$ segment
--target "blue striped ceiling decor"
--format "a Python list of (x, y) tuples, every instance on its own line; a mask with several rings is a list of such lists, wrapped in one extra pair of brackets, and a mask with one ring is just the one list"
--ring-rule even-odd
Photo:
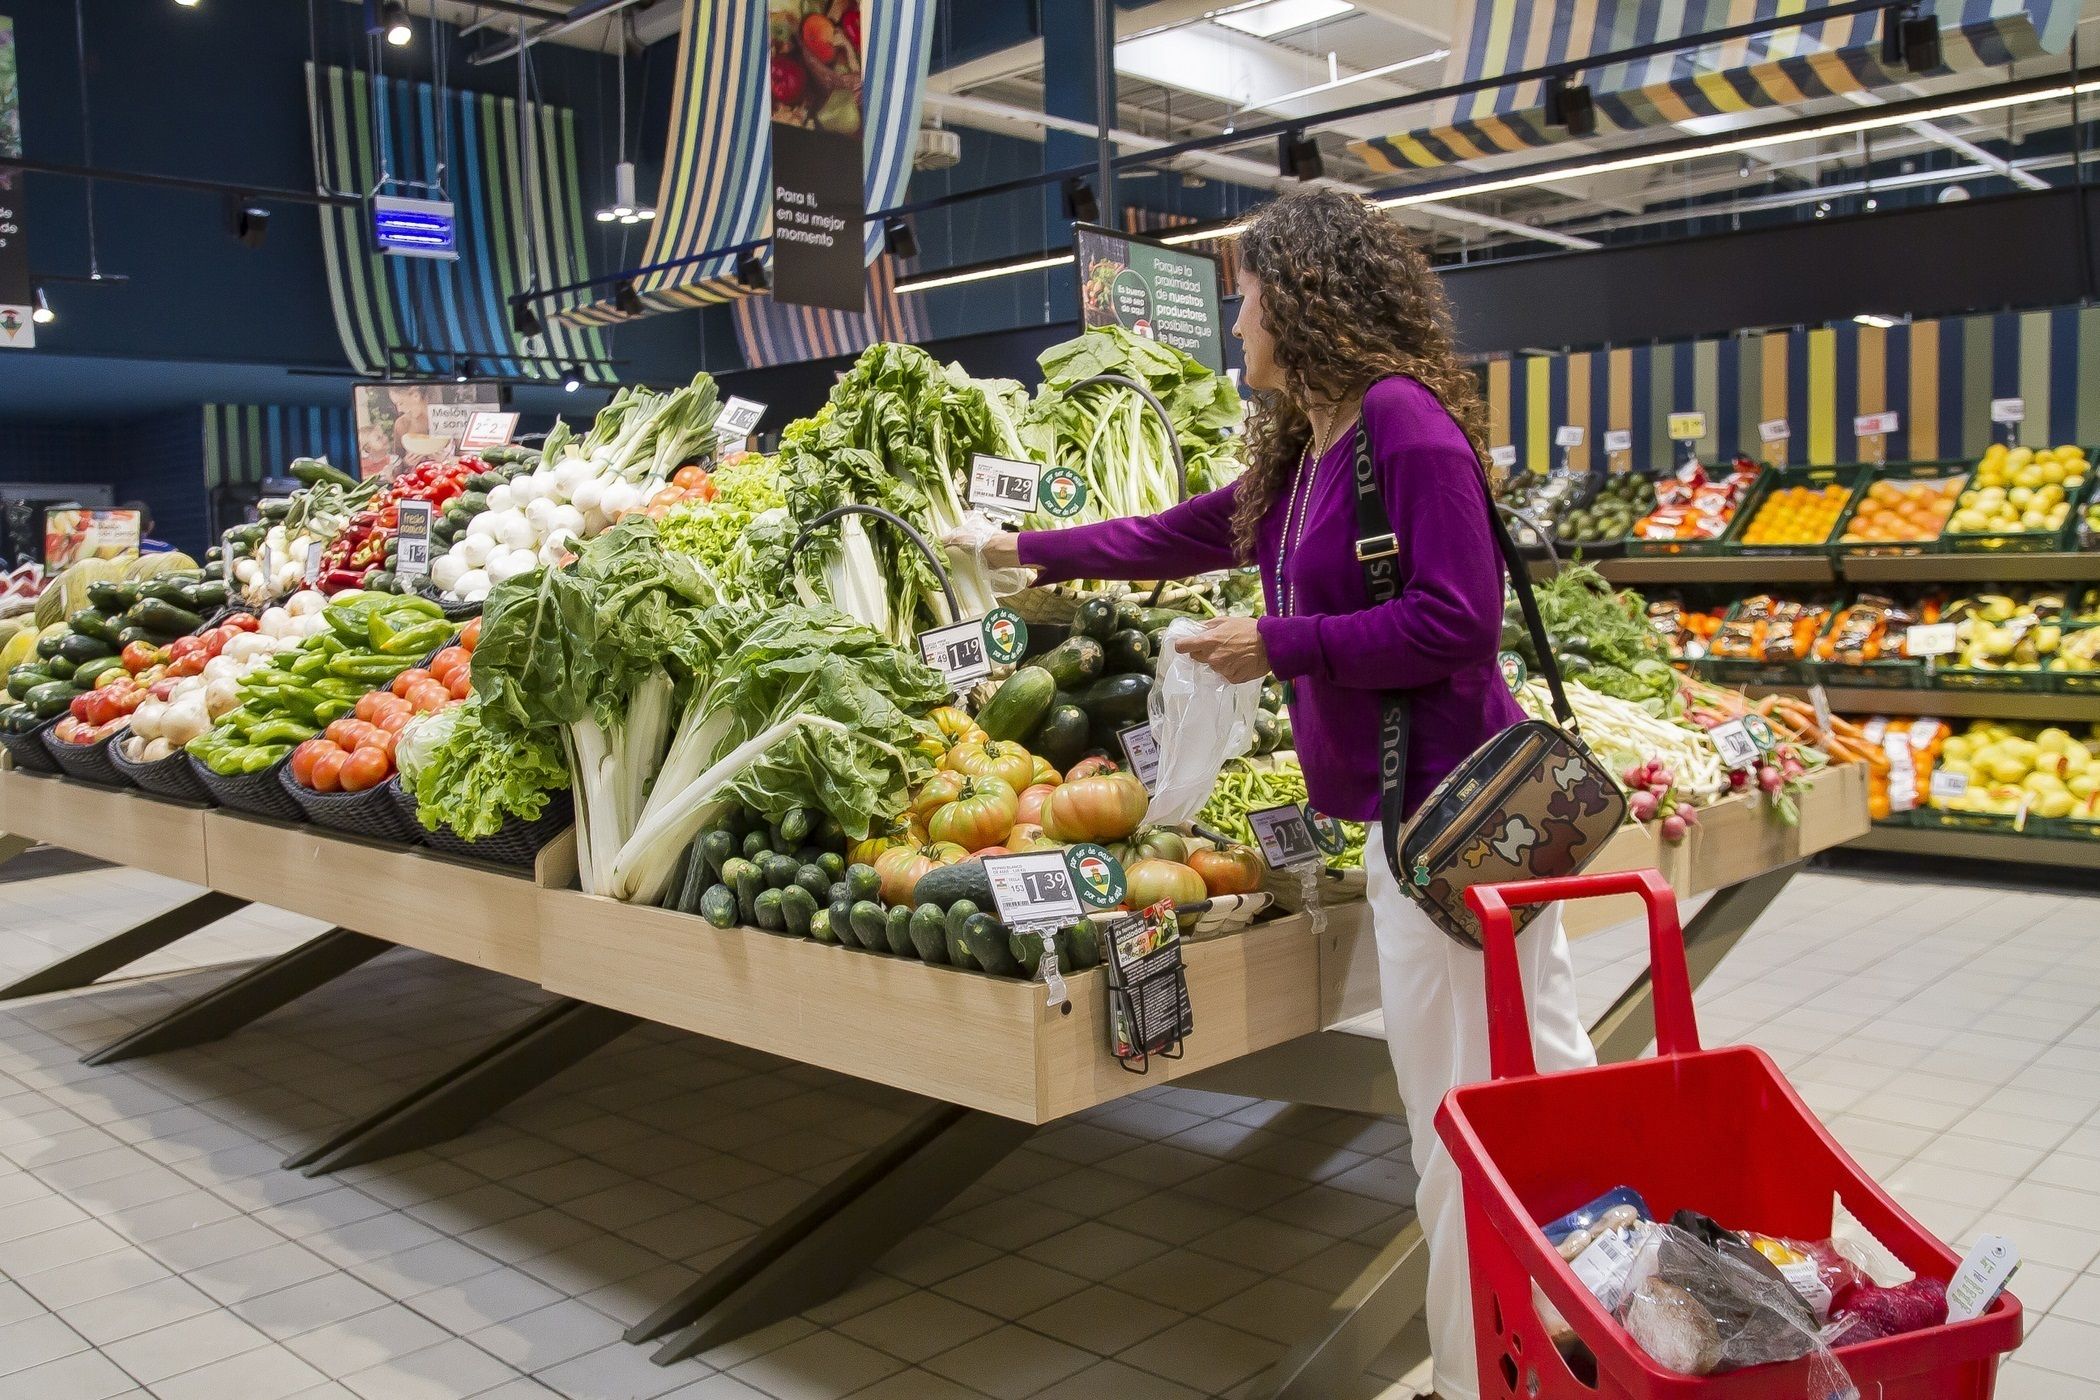
[[(756, 243), (771, 236), (770, 65), (768, 7), (755, 0), (685, 0), (663, 172), (641, 267), (656, 268), (633, 279), (644, 315), (746, 300), (753, 294), (735, 278), (737, 256), (716, 251)], [(901, 203), (911, 172), (938, 0), (863, 0), (864, 196), (869, 211)], [(604, 326), (631, 319), (608, 298), (565, 305), (552, 318), (573, 324)], [(872, 263), (883, 250), (880, 223), (864, 226), (865, 257)], [(791, 322), (782, 319), (774, 327), (785, 335)]]
[[(1868, 12), (1600, 67), (1579, 76), (1592, 92), (1599, 131), (1636, 131), (1762, 108), (1774, 108), (1907, 82), (1920, 75), (1881, 62), (1882, 12)], [(1805, 0), (1627, 0), (1461, 0), (1452, 30), (1456, 40), (1444, 74), (1447, 84), (1468, 82), (1766, 19), (1808, 8)], [(1417, 129), (1353, 143), (1350, 150), (1378, 170), (1395, 173), (1440, 167), (1494, 154), (1548, 147), (1568, 134), (1544, 122), (1544, 82), (1532, 81), (1493, 88), (1436, 104)], [(1941, 27), (1942, 63), (1935, 76), (2000, 66), (2066, 51), (2079, 14), (2079, 0), (1923, 0)]]
[(322, 458), (355, 477), (359, 458), (351, 407), (207, 404), (202, 406), (204, 485), (207, 493), (223, 485), (254, 484), (271, 475), (282, 475), (293, 460), (302, 457)]
[(823, 358), (855, 355), (876, 342), (920, 343), (933, 335), (922, 297), (901, 297), (896, 293), (893, 261), (879, 256), (871, 262), (866, 273), (865, 312), (855, 313), (782, 303), (769, 297), (742, 297), (733, 304), (732, 313), (745, 366), (759, 368)]
[[(457, 260), (389, 256), (376, 251), (369, 234), (370, 206), (324, 208), (321, 221), (332, 308), (347, 359), (361, 376), (450, 374), (459, 356), (473, 358), (476, 377), (555, 380), (572, 364), (586, 380), (611, 381), (602, 336), (594, 329), (550, 324), (540, 336), (520, 337), (512, 330), (509, 297), (530, 288), (560, 285), (588, 277), (573, 111), (533, 103), (529, 162), (521, 158), (518, 104), (512, 98), (372, 75), (354, 69), (307, 66), (316, 176), (323, 189), (433, 197), (438, 193), (407, 182), (431, 180), (443, 166), (443, 196), (456, 204)], [(380, 191), (383, 175), (403, 182)]]

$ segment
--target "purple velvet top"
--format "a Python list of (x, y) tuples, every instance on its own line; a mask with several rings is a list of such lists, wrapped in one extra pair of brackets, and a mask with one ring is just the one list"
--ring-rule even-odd
[[(1395, 376), (1372, 385), (1362, 406), (1382, 495), (1398, 537), (1400, 592), (1390, 603), (1370, 607), (1361, 566), (1355, 558), (1354, 432), (1346, 433), (1314, 466), (1305, 525), (1284, 566), (1293, 594), (1291, 615), (1283, 615), (1277, 572), (1288, 490), (1260, 523), (1257, 557), (1269, 614), (1258, 625), (1273, 671), (1291, 684), (1294, 741), (1315, 809), (1338, 818), (1367, 822), (1379, 818), (1378, 699), (1383, 690), (1408, 690), (1413, 703), (1405, 802), (1410, 814), (1445, 775), (1488, 739), (1523, 718), (1497, 666), (1505, 573), (1490, 529), (1484, 477), (1463, 432), (1430, 391), (1412, 379)], [(1230, 542), (1233, 488), (1226, 486), (1158, 514), (1020, 536), (1020, 557), (1045, 583), (1077, 578), (1182, 577), (1236, 565)]]

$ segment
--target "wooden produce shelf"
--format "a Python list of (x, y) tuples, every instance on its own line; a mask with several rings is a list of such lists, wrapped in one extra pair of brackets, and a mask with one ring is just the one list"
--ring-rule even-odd
[(2033, 835), (1874, 824), (1870, 830), (1850, 844), (1853, 849), (1935, 857), (2056, 866), (2092, 872), (2100, 868), (2100, 844), (2090, 841)]
[[(2080, 694), (1940, 688), (1862, 688), (1826, 687), (1825, 694), (1833, 712), (1846, 715), (1872, 714), (1983, 718), (2078, 723), (2100, 720), (2100, 694)], [(1742, 686), (1752, 696), (1782, 693), (1805, 699), (1810, 695), (1808, 686)]]
[(319, 828), (213, 810), (203, 814), (210, 886), (228, 894), (322, 920), (400, 945), (530, 981), (541, 978), (539, 897), (547, 887), (574, 879), (573, 846), (567, 834), (542, 852), (537, 870), (507, 873), (495, 867), (450, 859), (420, 849), (362, 840)]
[[(1652, 867), (1661, 870), (1682, 899), (1724, 888), (1852, 840), (1869, 831), (1865, 766), (1847, 763), (1817, 772), (1800, 801), (1800, 823), (1789, 828), (1762, 810), (1762, 798), (1733, 796), (1704, 809), (1685, 841), (1673, 846), (1661, 841), (1658, 823), (1620, 828), (1589, 868), (1589, 874)], [(1380, 1000), (1378, 959), (1367, 904), (1331, 909), (1321, 949), (1321, 1017), (1324, 1028), (1378, 1011)], [(1644, 906), (1636, 896), (1619, 896), (1573, 903), (1565, 911), (1565, 929), (1572, 940), (1645, 916)]]
[(1292, 915), (1236, 933), (1188, 943), (1183, 951), (1195, 1027), (1179, 1060), (1154, 1058), (1146, 1075), (1125, 1070), (1107, 1049), (1107, 976), (1099, 967), (1068, 977), (1070, 1001), (1051, 1007), (1042, 983), (994, 977), (744, 928), (718, 929), (695, 917), (570, 891), (542, 893), (541, 981), (551, 992), (1000, 1116), (1040, 1124), (1318, 1030), (1319, 944), (1305, 915)]
[(61, 847), (96, 858), (199, 885), (208, 884), (205, 825), (206, 808), (166, 800), (133, 790), (105, 788), (55, 775), (45, 775), (10, 768), (0, 772), (0, 831)]

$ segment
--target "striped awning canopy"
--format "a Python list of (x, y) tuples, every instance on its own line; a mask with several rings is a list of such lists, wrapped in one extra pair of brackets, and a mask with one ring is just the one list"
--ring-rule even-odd
[[(646, 315), (738, 300), (749, 294), (736, 281), (734, 255), (700, 256), (766, 238), (771, 233), (768, 9), (760, 0), (686, 0), (664, 166), (643, 266), (661, 268), (634, 279)], [(868, 209), (877, 210), (897, 204), (910, 177), (936, 8), (935, 0), (864, 0), (864, 189)], [(609, 299), (570, 306), (556, 313), (561, 320), (584, 325), (608, 325), (627, 319)], [(868, 226), (864, 246), (871, 261), (882, 247), (880, 227)], [(800, 323), (792, 316), (775, 323), (782, 334)]]
[(594, 329), (549, 324), (543, 336), (519, 337), (511, 330), (510, 294), (562, 284), (588, 277), (572, 111), (534, 103), (530, 162), (521, 159), (517, 103), (511, 98), (370, 75), (352, 69), (307, 67), (317, 175), (323, 188), (370, 195), (384, 179), (431, 182), (443, 165), (442, 193), (405, 184), (381, 192), (452, 200), (457, 206), (457, 261), (389, 256), (376, 251), (368, 234), (369, 206), (326, 208), (322, 213), (323, 243), (334, 313), (345, 354), (359, 374), (434, 374), (452, 371), (457, 356), (472, 357), (476, 375), (520, 379), (559, 379), (566, 364), (579, 363), (585, 378), (610, 380), (602, 339)]
[[(1582, 75), (1594, 98), (1598, 129), (1631, 131), (1888, 86), (1919, 76), (1881, 63), (1881, 12), (1871, 12), (1600, 68)], [(1454, 24), (1454, 44), (1443, 81), (1456, 84), (1804, 10), (1808, 0), (1592, 0), (1567, 5), (1545, 0), (1461, 0)], [(1567, 134), (1544, 123), (1542, 82), (1531, 82), (1479, 92), (1445, 103), (1422, 128), (1352, 143), (1351, 150), (1375, 168), (1396, 173), (1551, 145)], [(1925, 0), (1941, 24), (1942, 73), (1994, 67), (2065, 49), (2081, 8), (2076, 0)]]
[(322, 458), (355, 476), (359, 459), (353, 413), (350, 407), (208, 404), (202, 406), (203, 481), (207, 491), (225, 485), (259, 482), (268, 475), (282, 475), (293, 460), (306, 456)]

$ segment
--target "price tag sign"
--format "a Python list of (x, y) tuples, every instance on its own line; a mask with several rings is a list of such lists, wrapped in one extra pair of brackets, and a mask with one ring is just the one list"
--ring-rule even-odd
[(1966, 795), (1970, 784), (1968, 774), (1935, 768), (1929, 783), (1929, 795), (1934, 802), (1962, 800)]
[(1160, 752), (1156, 736), (1148, 722), (1138, 722), (1118, 731), (1118, 739), (1130, 768), (1149, 791), (1156, 785), (1160, 767)]
[(433, 504), (426, 501), (404, 500), (397, 504), (397, 548), (395, 572), (403, 578), (419, 578), (429, 575), (431, 567), (430, 535), (434, 516)]
[(308, 543), (303, 571), (304, 582), (310, 587), (318, 583), (320, 579), (324, 546), (321, 541), (313, 540)]
[(1248, 820), (1266, 859), (1273, 868), (1282, 869), (1318, 860), (1320, 850), (1303, 808), (1295, 805), (1283, 805), (1249, 811)]
[(1761, 441), (1767, 443), (1785, 442), (1791, 437), (1791, 426), (1787, 419), (1762, 420), (1758, 425), (1758, 430)]
[(1614, 454), (1630, 451), (1632, 444), (1632, 435), (1630, 430), (1608, 430), (1603, 437), (1603, 445), (1606, 452)]
[(1505, 444), (1490, 448), (1489, 456), (1491, 465), (1506, 470), (1514, 468), (1518, 460), (1517, 450), (1514, 445)]
[(1731, 769), (1749, 769), (1757, 764), (1761, 751), (1742, 720), (1731, 720), (1708, 731), (1709, 737), (1714, 744), (1724, 765)]
[(1814, 711), (1819, 732), (1826, 735), (1831, 731), (1832, 712), (1827, 691), (1822, 684), (1818, 683), (1809, 687), (1809, 698)]
[(974, 454), (972, 462), (968, 499), (970, 505), (1002, 517), (1017, 519), (1032, 512), (1036, 506), (1038, 488), (1042, 469), (1041, 464), (1001, 458), (987, 454)]
[(1949, 1322), (1962, 1322), (1981, 1316), (2004, 1289), (2019, 1267), (2020, 1258), (2016, 1247), (2006, 1238), (1987, 1234), (1979, 1237), (1949, 1283), (1946, 1291)]
[(1561, 448), (1570, 449), (1582, 446), (1586, 436), (1586, 429), (1580, 425), (1564, 424), (1557, 427), (1555, 435), (1555, 445)]
[(1959, 646), (1957, 624), (1949, 622), (1925, 624), (1915, 624), (1905, 629), (1904, 639), (1906, 655), (1913, 658), (1942, 656), (1955, 653)]
[(982, 862), (1001, 921), (1016, 929), (1073, 922), (1085, 913), (1064, 850), (1048, 850), (987, 857)]
[(1707, 436), (1707, 417), (1702, 411), (1672, 412), (1667, 419), (1668, 436), (1675, 441), (1692, 441), (1702, 439)]
[(1990, 401), (1990, 412), (1991, 422), (2002, 424), (2018, 424), (2024, 422), (2025, 416), (2024, 398), (2016, 397), (2010, 398), (1996, 398)]
[(471, 414), (460, 441), (460, 451), (471, 452), (505, 445), (510, 442), (520, 415), (515, 412), (493, 411), (476, 411)]
[(980, 618), (923, 631), (919, 638), (922, 657), (929, 666), (944, 673), (952, 687), (959, 692), (990, 675), (991, 662), (986, 643), (984, 624)]
[(734, 395), (724, 404), (717, 417), (716, 430), (718, 442), (725, 442), (747, 438), (764, 416), (766, 405)]
[(1893, 410), (1855, 416), (1853, 423), (1856, 437), (1885, 436), (1895, 433), (1900, 428), (1900, 415)]

